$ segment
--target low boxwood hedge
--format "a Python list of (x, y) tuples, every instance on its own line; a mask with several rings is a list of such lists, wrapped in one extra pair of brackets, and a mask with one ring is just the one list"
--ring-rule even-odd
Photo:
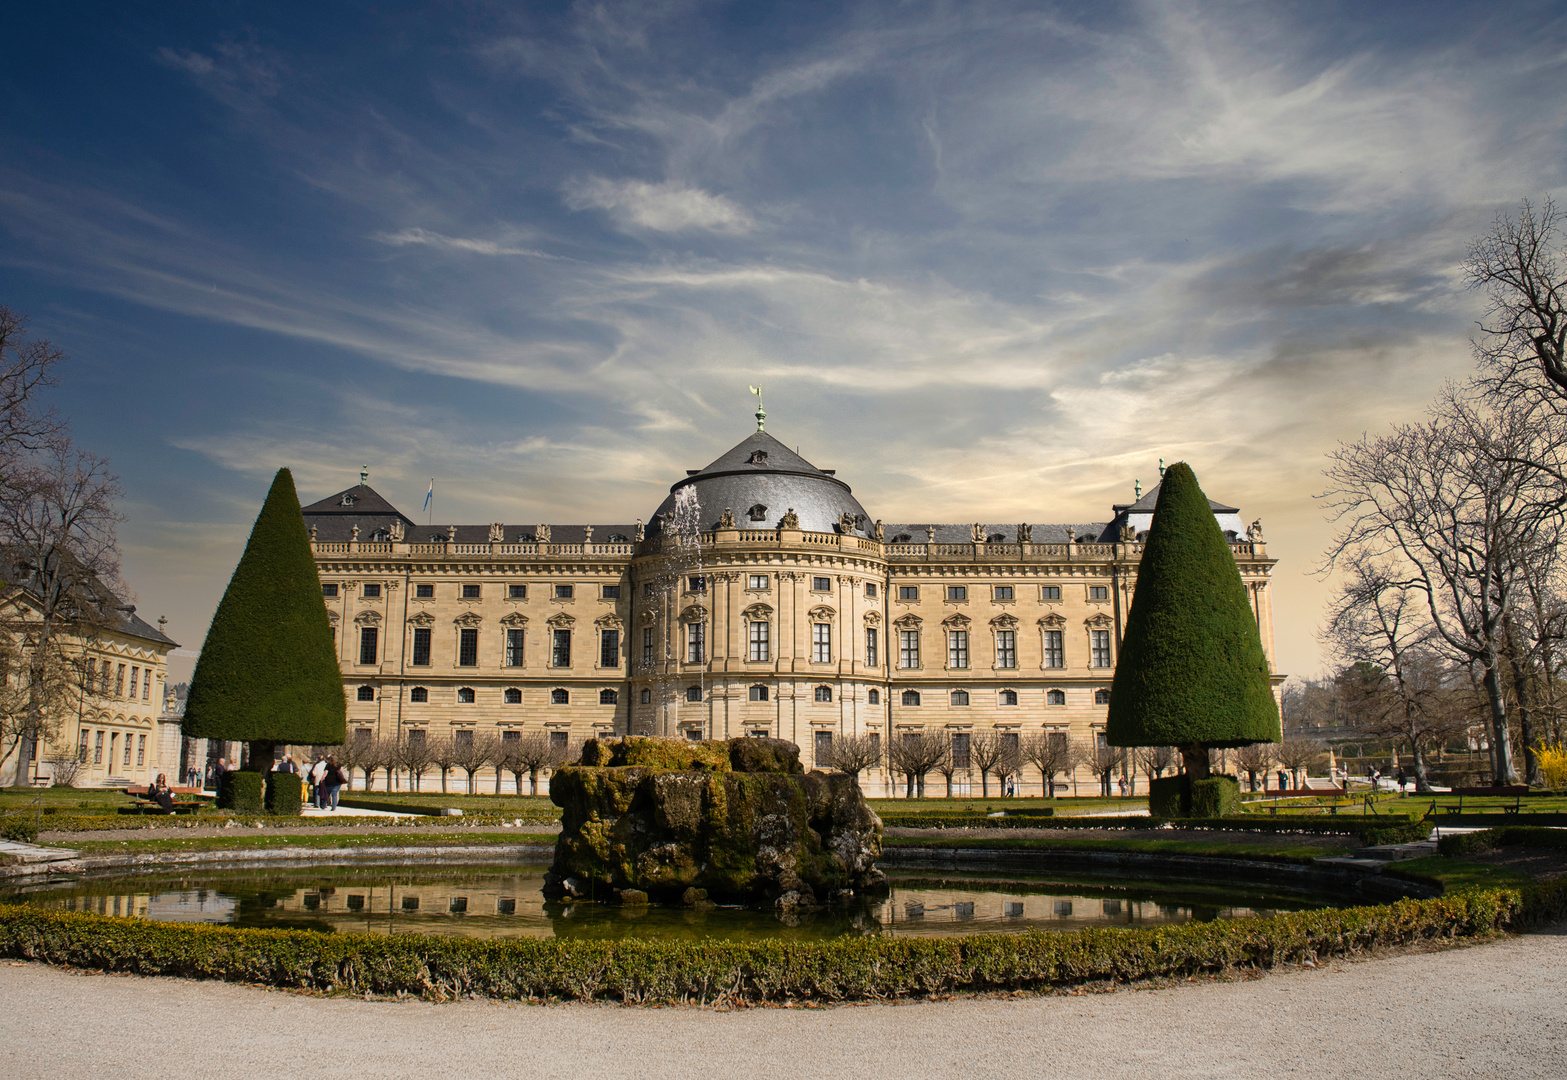
[(1567, 830), (1520, 826), (1513, 826), (1445, 836), (1438, 841), (1438, 850), (1443, 856), (1461, 857), (1506, 847), (1525, 847), (1567, 850)]
[(957, 816), (907, 815), (884, 818), (884, 824), (890, 827), (928, 828), (987, 828), (992, 827), (1101, 830), (1151, 830), (1169, 826), (1176, 829), (1275, 834), (1287, 833), (1354, 836), (1366, 845), (1411, 842), (1426, 839), (1431, 827), (1428, 822), (1397, 816), (1238, 815), (1224, 818), (1174, 818), (1143, 816), (1108, 816), (1008, 818), (964, 818)]
[(227, 823), (250, 827), (260, 825), (281, 828), (369, 828), (466, 827), (493, 828), (499, 826), (554, 824), (559, 817), (543, 817), (525, 812), (490, 812), (466, 814), (460, 817), (409, 816), (400, 818), (335, 816), (295, 817), (214, 811), (188, 815), (63, 814), (45, 818), (43, 830), (63, 833), (163, 829), (223, 828)]
[(1567, 881), (1520, 889), (1473, 890), (1429, 900), (1407, 900), (1384, 906), (1321, 910), (1163, 927), (1087, 929), (1070, 933), (1032, 932), (947, 938), (860, 937), (810, 943), (778, 940), (691, 943), (562, 939), (473, 940), (417, 935), (334, 934), (148, 921), (18, 906), (0, 908), (0, 955), (93, 969), (228, 980), (355, 995), (404, 993), (438, 1001), (471, 995), (510, 999), (578, 1000), (725, 1005), (799, 1001), (881, 1000), (986, 991), (1025, 991), (1252, 970), (1421, 942), (1451, 942), (1558, 920), (1567, 914)]

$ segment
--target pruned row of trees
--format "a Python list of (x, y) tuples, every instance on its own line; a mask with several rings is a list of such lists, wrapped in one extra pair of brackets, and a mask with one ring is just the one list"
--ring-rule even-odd
[(1502, 214), (1471, 249), (1466, 265), (1469, 284), (1485, 292), (1489, 303), (1473, 344), (1480, 372), (1470, 383), (1444, 388), (1423, 423), (1407, 424), (1343, 445), (1331, 455), (1324, 501), (1339, 527), (1325, 567), (1342, 572), (1323, 638), (1351, 670), (1373, 729), (1404, 744), (1413, 756), (1417, 787), (1427, 788), (1426, 751), (1451, 733), (1453, 690), (1467, 684), (1483, 702), (1492, 776), (1497, 784), (1540, 783), (1536, 747), (1563, 739), (1557, 707), (1567, 606), (1559, 552), (1567, 510), (1567, 281), (1564, 277), (1563, 218), (1550, 201), (1538, 209), (1525, 201), (1517, 214)]
[(418, 792), (425, 776), (434, 770), (440, 778), (441, 792), (447, 794), (449, 778), (457, 773), (466, 780), (466, 794), (477, 794), (477, 776), (485, 769), (494, 768), (495, 793), (499, 795), (504, 774), (512, 776), (517, 793), (522, 793), (524, 777), (528, 782), (528, 794), (539, 795), (539, 778), (577, 757), (581, 746), (553, 741), (547, 732), (529, 732), (510, 739), (488, 735), (457, 738), (352, 739), (332, 750), (341, 766), (350, 777), (356, 769), (362, 776), (365, 790), (372, 790), (377, 776), (383, 774), (386, 791), (402, 786)]

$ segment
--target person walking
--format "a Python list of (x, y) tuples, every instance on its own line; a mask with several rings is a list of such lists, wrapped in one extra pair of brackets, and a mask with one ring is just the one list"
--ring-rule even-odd
[(310, 770), (308, 775), (312, 790), (312, 800), (317, 809), (326, 809), (325, 804), (323, 786), (323, 780), (327, 767), (326, 759), (318, 755)]
[(347, 782), (347, 778), (338, 765), (334, 757), (329, 756), (326, 760), (320, 789), (324, 791), (323, 803), (329, 802), (331, 811), (335, 812), (338, 808), (339, 794), (341, 789)]

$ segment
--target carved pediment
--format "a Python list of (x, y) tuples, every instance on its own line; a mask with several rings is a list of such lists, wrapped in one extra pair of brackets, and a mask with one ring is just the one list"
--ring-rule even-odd
[(922, 619), (911, 613), (894, 620), (893, 625), (901, 629), (909, 630), (918, 629), (922, 626)]
[(833, 620), (836, 616), (836, 610), (830, 606), (826, 605), (819, 605), (810, 609), (808, 613), (808, 617), (811, 621), (820, 622)]
[(367, 610), (358, 613), (355, 618), (355, 623), (362, 626), (379, 626), (382, 620), (381, 616), (378, 612)]
[(421, 611), (409, 618), (408, 622), (412, 625), (419, 627), (431, 627), (435, 621), (434, 617), (427, 611)]
[(1099, 613), (1085, 620), (1085, 624), (1090, 627), (1097, 629), (1110, 628), (1113, 624), (1111, 618), (1103, 613)]
[(618, 629), (622, 627), (623, 623), (619, 616), (613, 613), (606, 613), (595, 620), (595, 625), (602, 628), (609, 628)]
[(680, 615), (680, 621), (688, 623), (702, 621), (707, 617), (708, 613), (704, 606), (697, 604), (692, 604), (685, 608)]
[(955, 613), (944, 619), (942, 625), (954, 629), (962, 630), (967, 629), (970, 625), (971, 620), (965, 615)]
[(1059, 629), (1065, 626), (1066, 619), (1057, 613), (1051, 613), (1041, 617), (1038, 621), (1039, 625), (1049, 629)]
[(1014, 616), (1007, 614), (1001, 614), (990, 620), (990, 625), (995, 628), (1000, 629), (1011, 629), (1017, 627), (1018, 621)]
[(880, 612), (873, 610), (865, 614), (863, 621), (866, 626), (879, 626), (882, 620)]
[(657, 617), (655, 612), (650, 609), (643, 609), (639, 617), (641, 622), (645, 625), (650, 625), (654, 623)]
[(501, 625), (508, 627), (524, 627), (528, 622), (528, 618), (521, 613), (515, 611), (503, 617), (499, 621)]
[(559, 612), (548, 619), (547, 624), (553, 628), (561, 629), (573, 627), (575, 621), (574, 617), (564, 612)]
[(328, 611), (328, 617), (330, 625), (335, 629), (339, 626), (340, 618), (338, 612), (334, 611)]
[(769, 605), (762, 603), (755, 603), (745, 609), (742, 614), (748, 621), (768, 620), (772, 618), (774, 611)]

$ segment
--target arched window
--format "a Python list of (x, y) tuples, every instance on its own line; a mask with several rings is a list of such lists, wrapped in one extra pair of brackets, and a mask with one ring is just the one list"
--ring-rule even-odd
[(753, 702), (767, 702), (769, 699), (768, 687), (764, 685), (754, 685), (749, 688), (749, 700)]
[(646, 705), (651, 703), (651, 689), (642, 689), (640, 692), (640, 703)]
[(375, 701), (375, 692), (372, 686), (365, 685), (357, 688), (357, 701)]
[(554, 705), (562, 705), (569, 704), (569, 691), (563, 688), (556, 688), (551, 691), (551, 703)]
[(868, 704), (873, 705), (879, 705), (880, 701), (880, 694), (879, 690), (873, 688), (868, 691), (867, 698)]
[(1001, 690), (999, 697), (999, 704), (1003, 706), (1016, 706), (1018, 703), (1018, 695), (1016, 691), (1012, 690)]
[(1095, 691), (1094, 702), (1097, 705), (1108, 705), (1110, 700), (1110, 690), (1101, 688)]
[(814, 691), (814, 700), (818, 703), (830, 703), (832, 700), (832, 687), (825, 685), (818, 685)]
[(505, 688), (503, 695), (504, 704), (522, 704), (522, 694), (520, 688)]
[(902, 693), (902, 705), (907, 706), (919, 706), (921, 703), (921, 698), (919, 692), (912, 690), (907, 690)]
[(950, 703), (954, 706), (969, 706), (969, 693), (964, 690), (953, 690), (950, 696)]
[(598, 702), (602, 705), (614, 705), (618, 704), (618, 692), (613, 689), (601, 689)]
[(424, 687), (413, 687), (410, 692), (410, 701), (414, 703), (425, 703), (429, 701), (428, 689)]
[(1057, 689), (1047, 690), (1046, 701), (1046, 705), (1055, 705), (1064, 706), (1066, 703), (1066, 697), (1064, 691)]
[(704, 699), (700, 685), (693, 685), (686, 688), (685, 695), (686, 701), (692, 703), (699, 703)]
[(475, 692), (473, 688), (467, 687), (460, 687), (457, 692), (457, 701), (461, 704), (471, 704), (475, 702)]

